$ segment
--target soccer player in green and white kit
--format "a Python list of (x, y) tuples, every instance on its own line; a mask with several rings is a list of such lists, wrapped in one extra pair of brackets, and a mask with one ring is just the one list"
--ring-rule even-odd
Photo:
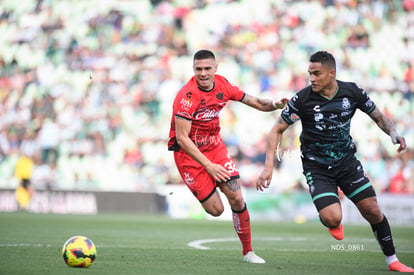
[(364, 90), (358, 87), (355, 83), (336, 80), (336, 63), (334, 57), (326, 51), (318, 51), (311, 56), (308, 70), (311, 84), (300, 91), (293, 96), (272, 129), (268, 140), (265, 166), (256, 183), (257, 189), (262, 191), (269, 186), (272, 178), (274, 159), (277, 147), (285, 130), (300, 118), (302, 125), (302, 131), (300, 137), (302, 156), (303, 173), (306, 178), (314, 204), (319, 214), (321, 222), (328, 228), (333, 237), (339, 240), (344, 239), (344, 231), (341, 223), (342, 213), (338, 192), (338, 186), (344, 193), (356, 206), (364, 218), (369, 222), (385, 256), (388, 269), (393, 271), (408, 272), (414, 272), (412, 268), (403, 264), (397, 259), (391, 233), (390, 225), (378, 205), (375, 192), (365, 173), (359, 160), (355, 157), (356, 147), (350, 135), (350, 124), (355, 111), (359, 109), (369, 115), (374, 122), (387, 134), (391, 137), (393, 144), (399, 144), (397, 151), (400, 152), (406, 149), (406, 143), (404, 138), (398, 134), (392, 121), (380, 111)]

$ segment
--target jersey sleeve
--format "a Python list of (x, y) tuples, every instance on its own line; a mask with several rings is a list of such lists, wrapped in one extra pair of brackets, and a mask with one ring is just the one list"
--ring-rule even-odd
[(237, 86), (229, 82), (225, 77), (216, 75), (220, 80), (220, 84), (225, 85), (226, 89), (228, 92), (228, 99), (230, 100), (237, 101), (241, 101), (243, 100), (245, 96), (245, 92), (243, 91)]
[(231, 95), (230, 99), (236, 101), (241, 101), (243, 100), (245, 96), (245, 92), (243, 91), (238, 87), (230, 84), (231, 86)]
[(300, 119), (299, 109), (300, 99), (298, 94), (297, 94), (291, 98), (285, 108), (281, 113), (281, 117), (289, 124), (293, 124), (294, 123)]
[(358, 103), (357, 106), (360, 110), (368, 114), (372, 112), (375, 108), (376, 105), (375, 104), (369, 97), (365, 90), (359, 87), (355, 84), (355, 90)]

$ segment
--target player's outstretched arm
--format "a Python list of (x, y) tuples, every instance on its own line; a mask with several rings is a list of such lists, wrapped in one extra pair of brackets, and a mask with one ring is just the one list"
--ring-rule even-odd
[(287, 104), (288, 100), (287, 98), (284, 98), (279, 101), (268, 99), (263, 99), (253, 96), (246, 94), (242, 101), (241, 102), (245, 104), (258, 110), (268, 112), (276, 110), (285, 108), (286, 104)]
[(258, 179), (256, 182), (256, 189), (262, 191), (267, 188), (268, 188), (271, 182), (273, 172), (274, 160), (276, 151), (282, 137), (283, 133), (290, 125), (279, 116), (278, 121), (277, 121), (272, 128), (268, 137), (267, 145), (266, 154), (265, 166)]
[(399, 144), (399, 146), (397, 150), (397, 152), (401, 152), (406, 149), (406, 143), (404, 137), (400, 136), (397, 131), (394, 124), (390, 118), (386, 116), (376, 107), (375, 108), (369, 115), (374, 122), (387, 134), (390, 136), (393, 144)]

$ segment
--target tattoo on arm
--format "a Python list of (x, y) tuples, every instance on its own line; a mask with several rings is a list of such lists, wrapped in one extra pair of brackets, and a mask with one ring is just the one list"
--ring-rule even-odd
[(386, 116), (377, 108), (375, 108), (373, 112), (370, 115), (370, 116), (376, 123), (385, 133), (389, 134), (393, 131), (395, 131), (395, 127), (393, 121), (392, 123), (391, 119)]
[(235, 192), (241, 189), (240, 184), (240, 179), (234, 179), (227, 181), (226, 184), (229, 190), (230, 190), (234, 192)]

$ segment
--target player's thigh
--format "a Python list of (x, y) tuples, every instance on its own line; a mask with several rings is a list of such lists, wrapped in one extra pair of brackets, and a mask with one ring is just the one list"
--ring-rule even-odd
[(219, 193), (215, 191), (206, 199), (201, 202), (200, 202), (205, 211), (213, 216), (219, 216), (223, 213), (224, 209), (224, 207), (221, 199)]
[(304, 169), (303, 173), (306, 178), (307, 183), (309, 188), (309, 192), (312, 198), (313, 202), (319, 213), (323, 209), (333, 204), (339, 204), (340, 202), (338, 194), (338, 188), (335, 179), (332, 175), (327, 169), (316, 166), (308, 163), (303, 164)]
[(232, 179), (240, 177), (239, 172), (225, 145), (223, 144), (225, 143), (220, 143), (213, 149), (215, 150), (207, 151), (205, 155), (213, 162), (219, 164), (225, 168), (226, 168), (229, 173), (229, 174)]
[[(370, 182), (366, 174), (360, 161), (353, 157), (346, 163), (348, 164), (341, 167), (341, 171), (338, 175), (338, 184), (341, 189), (348, 198), (356, 205), (362, 200), (376, 196), (375, 191)], [(376, 199), (372, 200), (367, 201), (376, 201)]]
[(214, 179), (210, 176), (205, 168), (200, 164), (189, 156), (188, 154), (179, 152), (175, 152), (174, 157), (177, 168), (184, 182), (193, 194), (202, 204), (210, 198), (216, 191), (216, 183)]

